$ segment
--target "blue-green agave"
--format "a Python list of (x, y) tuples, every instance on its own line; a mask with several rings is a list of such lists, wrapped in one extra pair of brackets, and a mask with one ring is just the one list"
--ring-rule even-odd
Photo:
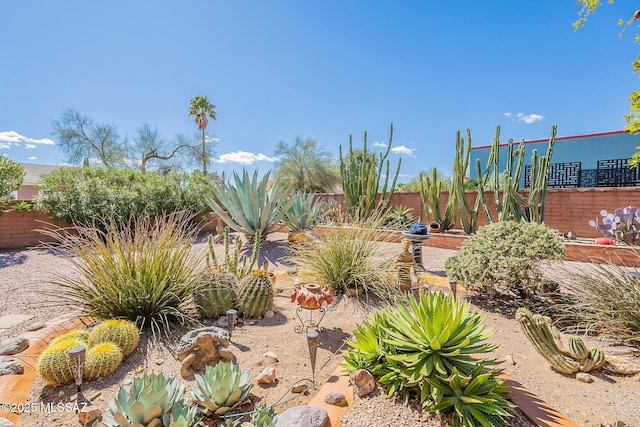
[(192, 391), (193, 396), (196, 403), (203, 408), (206, 414), (224, 415), (238, 407), (246, 400), (253, 386), (250, 382), (251, 378), (251, 370), (243, 371), (239, 365), (232, 363), (220, 362), (213, 366), (207, 366), (204, 375), (196, 374), (195, 378), (199, 389)]

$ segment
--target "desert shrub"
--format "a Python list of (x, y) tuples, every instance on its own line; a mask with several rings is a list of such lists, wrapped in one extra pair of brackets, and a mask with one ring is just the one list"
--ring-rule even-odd
[(466, 288), (483, 288), (490, 291), (494, 290), (496, 285), (504, 286), (522, 296), (530, 295), (542, 282), (542, 276), (538, 264), (543, 260), (560, 260), (564, 253), (563, 240), (557, 233), (542, 224), (506, 221), (501, 221), (483, 227), (463, 244), (458, 253), (447, 260), (445, 266), (448, 276), (456, 280)]
[(559, 284), (572, 295), (570, 303), (557, 307), (555, 311), (561, 313), (557, 320), (567, 328), (577, 332), (599, 333), (620, 340), (626, 340), (636, 345), (640, 345), (640, 272), (620, 265), (611, 264), (595, 264), (589, 269), (584, 269), (566, 276)]
[(383, 225), (388, 228), (399, 229), (408, 229), (412, 222), (414, 222), (414, 218), (412, 214), (413, 209), (408, 207), (404, 205), (396, 205), (388, 210), (386, 214), (383, 217)]
[(60, 243), (45, 245), (67, 260), (72, 266), (74, 271), (67, 275), (59, 275), (52, 283), (58, 287), (57, 297), (60, 304), (72, 307), (84, 314), (102, 319), (127, 319), (137, 323), (140, 328), (150, 329), (155, 336), (158, 332), (168, 332), (174, 322), (189, 323), (194, 321), (194, 314), (185, 308), (185, 304), (192, 295), (196, 282), (202, 274), (201, 257), (194, 254), (191, 250), (197, 230), (190, 226), (190, 216), (183, 213), (163, 215), (153, 220), (143, 217), (132, 222), (130, 227), (120, 230), (112, 222), (103, 224), (105, 231), (90, 227), (76, 227), (78, 234), (70, 234), (61, 229), (44, 230), (45, 234), (55, 237)]
[(338, 293), (344, 293), (347, 288), (362, 289), (383, 298), (392, 298), (398, 292), (398, 288), (388, 281), (393, 268), (394, 254), (390, 254), (384, 247), (384, 235), (379, 230), (381, 221), (379, 214), (367, 219), (348, 224), (340, 223), (326, 229), (326, 234), (319, 239), (313, 239), (295, 246), (291, 247), (292, 256), (287, 261), (298, 268), (298, 277), (304, 280), (326, 286)]
[[(506, 400), (507, 390), (495, 376), (497, 372), (484, 367), (496, 363), (491, 359), (482, 360), (477, 356), (496, 350), (498, 346), (485, 341), (493, 334), (494, 330), (484, 325), (484, 317), (471, 311), (469, 303), (459, 304), (453, 297), (440, 292), (421, 293), (418, 300), (409, 294), (406, 300), (397, 302), (395, 308), (387, 308), (377, 311), (372, 318), (356, 328), (347, 343), (352, 348), (344, 352), (345, 362), (342, 366), (348, 371), (367, 369), (386, 387), (388, 396), (398, 393), (407, 401), (412, 397), (419, 396), (423, 406), (429, 410), (441, 410), (447, 413), (453, 413), (465, 418), (466, 425), (476, 425), (470, 413), (476, 410), (491, 419), (490, 413), (497, 417), (491, 420), (498, 424), (507, 413), (503, 410), (511, 405)], [(477, 404), (472, 410), (463, 411), (464, 405)], [(478, 387), (478, 383), (485, 383), (491, 387)], [(454, 400), (464, 394), (463, 402)]]
[(0, 155), (0, 208), (13, 199), (12, 192), (18, 190), (23, 183), (25, 172), (23, 168), (19, 163), (12, 160), (4, 155)]
[(209, 210), (202, 196), (209, 186), (204, 178), (196, 174), (190, 176), (183, 174), (171, 174), (164, 176), (154, 173), (143, 174), (137, 171), (125, 169), (86, 168), (62, 168), (51, 172), (43, 177), (36, 201), (37, 208), (51, 215), (53, 219), (86, 226), (95, 225), (96, 219), (109, 219), (118, 223), (125, 224), (132, 219), (143, 214), (153, 218), (167, 212), (188, 211), (194, 213), (194, 221)]

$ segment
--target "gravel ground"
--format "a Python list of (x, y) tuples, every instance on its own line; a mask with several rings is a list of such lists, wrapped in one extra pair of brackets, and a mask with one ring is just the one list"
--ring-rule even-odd
[[(521, 332), (518, 324), (513, 318), (513, 309), (500, 306), (485, 306), (481, 304), (473, 306), (485, 312), (488, 324), (496, 328), (496, 333), (490, 341), (503, 345), (494, 355), (502, 359), (509, 355), (514, 364), (503, 364), (504, 371), (581, 426), (608, 426), (620, 419), (630, 425), (640, 426), (640, 383), (637, 377), (624, 377), (598, 373), (593, 375), (595, 381), (589, 385), (579, 382), (572, 377), (557, 373), (539, 356)], [(28, 324), (53, 318), (73, 314), (51, 304), (56, 288), (48, 282), (58, 274), (73, 274), (68, 263), (47, 250), (0, 251), (0, 293), (4, 296), (0, 302), (0, 314), (32, 314), (33, 318), (9, 329), (0, 329), (0, 340), (20, 334)], [(374, 425), (378, 426), (399, 424), (383, 424), (379, 420), (371, 424), (364, 423), (363, 419), (367, 419), (373, 413), (387, 414), (382, 418), (402, 420), (402, 425), (428, 425), (420, 421), (420, 416), (410, 415), (413, 410), (393, 404), (392, 400), (378, 396), (371, 399), (361, 399), (347, 418), (347, 425), (360, 426)], [(423, 265), (432, 273), (443, 274), (445, 260), (457, 251), (442, 249), (426, 248), (423, 252)], [(588, 268), (589, 264), (565, 262), (545, 266), (545, 271), (549, 276), (570, 275), (572, 271)], [(277, 262), (286, 247), (285, 234), (275, 233), (269, 238), (276, 241), (270, 247), (269, 257), (272, 262), (271, 269), (284, 267)], [(586, 337), (585, 341), (588, 347), (596, 345), (603, 347), (606, 353), (628, 353), (629, 349)], [(205, 245), (202, 241), (196, 244), (196, 249), (204, 250)], [(400, 246), (394, 243), (389, 250), (398, 251)], [(350, 417), (356, 417), (356, 422), (349, 421)]]

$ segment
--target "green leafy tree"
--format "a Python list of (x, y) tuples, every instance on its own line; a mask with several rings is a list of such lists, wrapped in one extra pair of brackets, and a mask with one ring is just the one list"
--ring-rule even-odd
[(310, 138), (304, 140), (300, 137), (296, 137), (295, 141), (291, 144), (280, 141), (275, 150), (275, 156), (279, 158), (276, 167), (275, 178), (284, 181), (284, 185), (288, 192), (299, 191), (309, 193), (330, 191), (340, 180), (338, 168), (332, 161), (331, 153), (318, 146), (317, 141)]
[(207, 138), (205, 133), (210, 119), (216, 120), (215, 105), (209, 103), (206, 96), (197, 95), (190, 101), (190, 105), (188, 113), (189, 116), (193, 116), (198, 127), (201, 132), (201, 146), (196, 150), (196, 154), (202, 162), (202, 170), (205, 175), (207, 174), (207, 165), (210, 160), (210, 149), (207, 148)]
[(438, 177), (438, 181), (442, 183), (442, 190), (449, 190), (451, 186), (451, 179), (448, 177), (440, 170), (435, 167), (433, 167), (427, 170), (422, 170), (418, 176), (418, 177), (407, 183), (399, 184), (396, 186), (397, 191), (420, 191), (421, 183), (421, 176), (433, 176), (433, 170), (436, 169), (436, 176)]
[(75, 165), (86, 164), (95, 159), (106, 167), (112, 167), (122, 163), (125, 151), (124, 142), (120, 139), (115, 126), (103, 123), (95, 124), (92, 119), (73, 109), (68, 109), (63, 111), (60, 118), (52, 122), (52, 133), (57, 140), (57, 145), (68, 157), (68, 162)]
[[(640, 89), (632, 91), (628, 99), (630, 102), (630, 112), (624, 116), (627, 123), (626, 130), (633, 133), (640, 132)], [(601, 4), (601, 0), (578, 0), (577, 4), (580, 6), (578, 20), (573, 23), (574, 29), (576, 30), (582, 27), (585, 23), (587, 19)], [(620, 17), (617, 24), (623, 27), (618, 36), (621, 37), (626, 29), (633, 23), (640, 18), (640, 9), (638, 9), (625, 21)], [(640, 151), (633, 154), (629, 162), (632, 168), (637, 166), (640, 162)], [(640, 53), (632, 64), (635, 74), (640, 74)], [(640, 41), (640, 31), (635, 34), (635, 42)], [(608, 0), (608, 3), (614, 3), (614, 0)], [(640, 24), (636, 27), (640, 30)], [(636, 148), (640, 149), (640, 145)]]
[(11, 193), (18, 190), (23, 183), (25, 172), (22, 166), (17, 162), (10, 159), (4, 155), (0, 155), (0, 207), (4, 206), (7, 203), (14, 198)]

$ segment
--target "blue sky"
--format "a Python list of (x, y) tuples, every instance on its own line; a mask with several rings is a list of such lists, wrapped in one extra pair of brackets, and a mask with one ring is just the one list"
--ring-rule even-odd
[(490, 145), (497, 125), (502, 125), (502, 140), (546, 138), (554, 122), (561, 136), (623, 129), (628, 94), (639, 85), (630, 65), (639, 51), (633, 41), (634, 27), (618, 39), (617, 19), (632, 15), (635, 7), (628, 1), (602, 6), (577, 33), (570, 27), (579, 10), (573, 0), (503, 1), (421, 1), (333, 0), (153, 1), (22, 0), (0, 2), (0, 153), (20, 162), (63, 165), (66, 157), (57, 149), (51, 133), (51, 121), (60, 117), (64, 109), (73, 108), (97, 122), (114, 124), (121, 135), (131, 137), (142, 124), (154, 125), (166, 138), (178, 133), (196, 137), (197, 127), (187, 112), (190, 98), (205, 94), (216, 107), (217, 121), (211, 121), (206, 133), (217, 140), (213, 170), (226, 171), (258, 168), (262, 173), (274, 167), (274, 148), (279, 141), (293, 142), (296, 136), (315, 139), (337, 159), (339, 145), (347, 146), (350, 134), (360, 148), (364, 131), (368, 131), (370, 145), (387, 143), (390, 122), (395, 127), (391, 161), (402, 158), (401, 181), (412, 180), (420, 171), (434, 166), (451, 175), (456, 130), (471, 129), (473, 146)]

